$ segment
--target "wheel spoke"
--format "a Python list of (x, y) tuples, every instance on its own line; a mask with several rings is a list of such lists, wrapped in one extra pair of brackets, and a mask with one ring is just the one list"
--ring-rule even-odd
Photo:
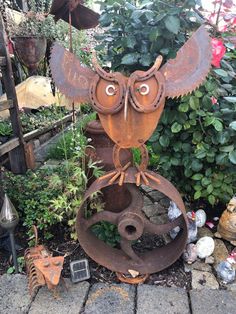
[(117, 224), (118, 219), (120, 214), (119, 213), (115, 213), (108, 211), (102, 211), (95, 214), (90, 218), (86, 220), (87, 219), (84, 219), (84, 223), (87, 229), (93, 225), (101, 221), (106, 221), (115, 224)]
[(184, 221), (182, 215), (178, 217), (173, 221), (165, 224), (160, 224), (160, 225), (152, 223), (148, 220), (145, 217), (145, 224), (144, 231), (148, 232), (153, 234), (160, 235), (167, 233), (173, 229), (178, 226), (180, 227), (183, 225)]
[(120, 245), (123, 252), (128, 256), (135, 262), (139, 264), (143, 263), (142, 259), (135, 253), (131, 245), (132, 241), (126, 240), (125, 238), (121, 238)]

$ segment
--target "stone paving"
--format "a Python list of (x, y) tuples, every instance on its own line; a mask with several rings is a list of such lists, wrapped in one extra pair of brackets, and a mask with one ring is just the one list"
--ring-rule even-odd
[(91, 285), (87, 281), (79, 283), (73, 285), (68, 278), (58, 288), (57, 298), (44, 287), (40, 289), (32, 301), (28, 295), (26, 275), (10, 275), (4, 274), (0, 279), (0, 314), (7, 314), (83, 314), (147, 314), (200, 314), (204, 313), (211, 314), (236, 314), (236, 292), (209, 289), (205, 288), (200, 290), (195, 289), (188, 292), (181, 288), (169, 288), (143, 284), (138, 286), (123, 284), (108, 284), (100, 283)]

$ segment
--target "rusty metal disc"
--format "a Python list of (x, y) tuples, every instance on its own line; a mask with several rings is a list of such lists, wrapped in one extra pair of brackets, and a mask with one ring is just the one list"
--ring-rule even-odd
[[(85, 197), (77, 215), (76, 228), (80, 244), (88, 255), (99, 264), (104, 266), (113, 271), (125, 274), (130, 270), (134, 270), (141, 274), (147, 274), (154, 273), (166, 268), (175, 262), (181, 255), (185, 247), (187, 240), (187, 219), (185, 213), (185, 208), (179, 193), (171, 183), (161, 176), (149, 171), (145, 172), (150, 175), (149, 186), (154, 189), (159, 191), (175, 202), (183, 214), (172, 222), (165, 224), (158, 225), (150, 222), (141, 211), (143, 204), (143, 199), (141, 194), (135, 184), (138, 171), (136, 168), (132, 167), (126, 170), (124, 182), (127, 186), (132, 196), (131, 204), (126, 208), (119, 212), (102, 211), (95, 214), (87, 220), (85, 214), (91, 194), (105, 187), (117, 184), (117, 182), (109, 183), (109, 173), (98, 179), (94, 182), (86, 192)], [(180, 227), (180, 231), (175, 239), (166, 245), (154, 249), (141, 254), (135, 252), (132, 246), (133, 241), (138, 240), (143, 233), (150, 233), (156, 235), (167, 233), (178, 225)], [(120, 245), (121, 249), (113, 248), (97, 238), (91, 230), (92, 226), (101, 221), (107, 221), (113, 224), (117, 225), (121, 238)], [(151, 179), (152, 177), (156, 180)]]

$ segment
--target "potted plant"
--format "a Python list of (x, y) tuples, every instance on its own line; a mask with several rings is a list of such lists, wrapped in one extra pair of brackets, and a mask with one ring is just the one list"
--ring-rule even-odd
[(36, 0), (31, 0), (28, 2), (29, 6), (29, 11), (25, 13), (26, 12), (21, 12), (21, 17), (20, 22), (17, 23), (14, 17), (14, 14), (10, 14), (8, 18), (8, 29), (10, 37), (13, 42), (16, 53), (21, 62), (27, 67), (29, 71), (29, 75), (33, 75), (37, 74), (37, 68), (39, 63), (45, 55), (47, 44), (47, 39), (51, 39), (54, 37), (55, 25), (53, 18), (49, 15), (45, 13), (45, 8), (42, 3), (42, 5), (36, 5)]

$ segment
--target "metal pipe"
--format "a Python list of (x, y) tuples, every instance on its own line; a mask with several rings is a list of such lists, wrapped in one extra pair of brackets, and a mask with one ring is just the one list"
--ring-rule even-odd
[(11, 231), (9, 233), (10, 236), (11, 248), (13, 259), (13, 261), (15, 269), (15, 273), (19, 273), (18, 263), (17, 261), (17, 257), (15, 245), (14, 233), (15, 232)]

